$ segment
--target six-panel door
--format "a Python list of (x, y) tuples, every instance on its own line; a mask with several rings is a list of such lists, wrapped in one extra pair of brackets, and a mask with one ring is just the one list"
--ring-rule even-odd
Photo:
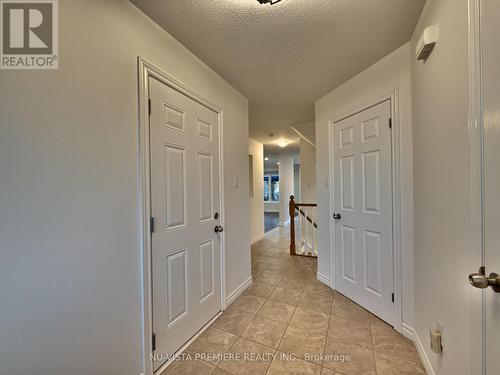
[[(156, 354), (173, 354), (221, 310), (220, 282), (220, 239), (214, 228), (220, 221), (214, 217), (220, 211), (219, 192), (219, 142), (218, 115), (210, 109), (155, 79), (150, 79), (151, 114), (150, 119), (151, 179), (151, 209), (155, 222), (155, 229), (152, 238), (153, 331), (156, 337)], [(155, 369), (161, 365), (161, 361), (155, 361)]]
[(343, 120), (332, 125), (334, 201), (334, 212), (340, 214), (341, 219), (334, 220), (335, 250), (335, 284), (337, 290), (389, 323), (394, 324), (394, 306), (392, 302), (393, 284), (392, 210), (391, 175), (390, 101), (386, 101)]

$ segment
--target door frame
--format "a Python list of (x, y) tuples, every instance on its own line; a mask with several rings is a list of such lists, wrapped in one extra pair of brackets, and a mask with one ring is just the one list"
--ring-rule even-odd
[(334, 175), (333, 170), (334, 164), (333, 141), (333, 128), (339, 122), (384, 102), (390, 101), (392, 125), (391, 132), (391, 192), (392, 212), (393, 246), (394, 294), (395, 298), (394, 307), (394, 329), (408, 337), (414, 338), (413, 329), (403, 324), (402, 307), (402, 236), (401, 217), (413, 216), (413, 212), (403, 211), (401, 193), (400, 130), (399, 97), (399, 88), (395, 87), (392, 91), (347, 113), (335, 120), (329, 121), (328, 131), (329, 157), (329, 176), (330, 196), (330, 210), (329, 214), (330, 224), (330, 266), (332, 278), (331, 281), (331, 287), (335, 290), (335, 282), (336, 276), (335, 267), (336, 255), (334, 221), (332, 215), (334, 211)]
[[(471, 186), (470, 207), (471, 248), (472, 254), (471, 272), (477, 272), (480, 266), (485, 264), (484, 234), (483, 230), (484, 220), (484, 205), (483, 136), (484, 132), (483, 109), (482, 48), (481, 0), (468, 0), (468, 27), (469, 93), (469, 110), (468, 123), (470, 158), (470, 182)], [(485, 301), (485, 291), (478, 293), (477, 289), (471, 288), (470, 296), (471, 300), (471, 373), (484, 375), (486, 371), (486, 325), (485, 314), (486, 310)]]
[[(150, 219), (151, 215), (150, 170), (150, 141), (149, 96), (150, 90), (149, 79), (154, 78), (202, 105), (217, 113), (219, 130), (219, 178), (220, 212), (220, 225), (224, 227), (225, 221), (224, 163), (223, 150), (223, 109), (212, 103), (192, 89), (156, 67), (139, 56), (137, 60), (138, 71), (139, 135), (138, 153), (139, 159), (139, 209), (141, 253), (141, 284), (142, 292), (141, 301), (142, 323), (142, 354), (144, 374), (153, 375), (153, 365), (150, 356), (152, 349), (153, 322), (152, 317), (152, 251)], [(226, 286), (225, 281), (226, 270), (225, 263), (225, 232), (221, 232), (220, 244), (221, 286), (221, 312), (225, 309)], [(217, 316), (212, 319), (185, 345), (179, 351), (181, 350), (214, 321)], [(156, 371), (160, 372), (172, 362), (168, 361)]]

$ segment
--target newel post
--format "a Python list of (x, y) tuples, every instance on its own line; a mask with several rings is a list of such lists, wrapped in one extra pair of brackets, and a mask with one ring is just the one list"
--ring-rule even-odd
[(295, 233), (295, 219), (294, 221), (295, 213), (295, 207), (294, 196), (292, 195), (291, 194), (289, 204), (290, 226), (290, 255), (296, 255)]

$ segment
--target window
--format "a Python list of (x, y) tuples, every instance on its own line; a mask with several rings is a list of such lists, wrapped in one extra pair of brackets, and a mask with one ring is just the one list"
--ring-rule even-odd
[(264, 201), (269, 202), (279, 202), (280, 198), (279, 187), (279, 176), (277, 175), (266, 175), (268, 176), (264, 176)]

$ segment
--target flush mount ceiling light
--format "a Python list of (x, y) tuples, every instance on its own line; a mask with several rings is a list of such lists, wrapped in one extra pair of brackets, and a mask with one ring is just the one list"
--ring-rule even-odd
[(282, 139), (278, 141), (277, 140), (276, 144), (281, 147), (284, 148), (289, 144), (289, 141), (285, 139)]
[(281, 1), (282, 0), (259, 0), (257, 1), (261, 4), (268, 4), (270, 3), (272, 5), (277, 3)]

